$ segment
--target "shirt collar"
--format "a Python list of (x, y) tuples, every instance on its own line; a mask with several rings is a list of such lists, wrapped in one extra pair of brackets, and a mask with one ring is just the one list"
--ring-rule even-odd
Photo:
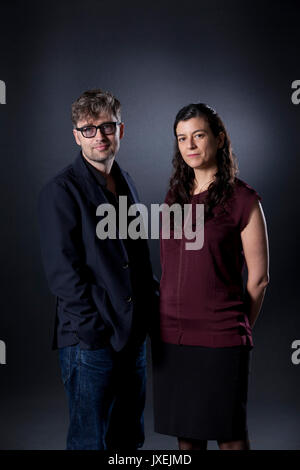
[(97, 170), (94, 166), (87, 161), (87, 159), (82, 156), (82, 153), (81, 156), (87, 167), (91, 172), (94, 176), (98, 184), (106, 188), (107, 186), (107, 181), (106, 179), (101, 172)]

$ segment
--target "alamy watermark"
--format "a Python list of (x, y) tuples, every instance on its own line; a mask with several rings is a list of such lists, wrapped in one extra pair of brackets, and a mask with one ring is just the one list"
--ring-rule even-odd
[(4, 341), (0, 340), (0, 364), (6, 364), (6, 345)]
[(6, 104), (6, 85), (4, 81), (0, 80), (0, 104)]
[[(96, 227), (96, 234), (99, 239), (103, 240), (108, 238), (113, 239), (119, 238), (124, 240), (128, 237), (132, 239), (159, 239), (160, 233), (160, 213), (161, 215), (161, 235), (163, 239), (183, 239), (183, 234), (188, 241), (185, 242), (185, 250), (198, 250), (203, 247), (204, 239), (204, 204), (184, 204), (184, 208), (179, 204), (151, 204), (150, 216), (151, 226), (149, 237), (148, 209), (144, 204), (138, 203), (127, 206), (127, 196), (119, 196), (118, 225), (117, 230), (117, 214), (114, 205), (107, 203), (98, 205), (96, 215), (102, 217)], [(135, 217), (128, 225), (128, 217)]]
[(291, 96), (291, 100), (294, 105), (298, 105), (300, 102), (300, 80), (294, 80), (291, 85), (291, 88), (296, 91), (294, 91)]
[(164, 465), (169, 467), (173, 467), (177, 465), (187, 465), (191, 464), (192, 460), (192, 456), (188, 454), (183, 454), (179, 455), (171, 453), (167, 454), (159, 454), (153, 453), (151, 457), (147, 454), (144, 456), (125, 456), (118, 454), (114, 454), (108, 457), (107, 463), (114, 466), (117, 465), (128, 465), (143, 469), (160, 465)]
[(296, 365), (300, 364), (300, 340), (294, 340), (291, 346), (292, 349), (294, 349), (296, 350), (292, 353), (291, 360), (294, 365)]

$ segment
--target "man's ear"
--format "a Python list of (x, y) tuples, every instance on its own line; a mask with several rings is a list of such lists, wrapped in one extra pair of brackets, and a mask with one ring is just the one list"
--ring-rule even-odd
[(120, 132), (119, 136), (120, 134), (120, 139), (122, 139), (124, 135), (124, 124), (123, 121), (120, 125)]
[(76, 142), (80, 147), (81, 145), (81, 143), (78, 136), (78, 131), (75, 129), (73, 129), (73, 134)]

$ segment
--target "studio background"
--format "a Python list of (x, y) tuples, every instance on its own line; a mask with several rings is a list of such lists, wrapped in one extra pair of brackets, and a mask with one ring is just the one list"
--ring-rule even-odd
[[(134, 178), (142, 201), (148, 205), (163, 202), (170, 174), (173, 145), (172, 124), (178, 109), (191, 102), (206, 102), (217, 110), (227, 127), (239, 165), (239, 177), (255, 188), (261, 196), (268, 227), (270, 247), (270, 281), (261, 314), (255, 326), (248, 405), (248, 424), (253, 449), (300, 449), (300, 367), (291, 362), (291, 343), (300, 336), (298, 269), (299, 212), (298, 191), (300, 144), (299, 136), (300, 106), (292, 103), (292, 81), (300, 79), (299, 60), (299, 5), (292, 1), (254, 2), (216, 1), (154, 2), (148, 5), (138, 2), (78, 1), (40, 2), (30, 1), (1, 2), (0, 61), (0, 79), (6, 83), (6, 105), (0, 105), (1, 171), (1, 297), (0, 339), (6, 343), (7, 364), (0, 366), (0, 449), (64, 449), (67, 429), (67, 404), (60, 376), (57, 352), (51, 350), (54, 321), (54, 299), (48, 288), (41, 262), (37, 221), (37, 197), (40, 189), (54, 174), (74, 160), (79, 149), (73, 140), (70, 113), (70, 105), (84, 90), (99, 87), (115, 94), (121, 101), (125, 133), (117, 160)], [(176, 439), (153, 433), (151, 368), (149, 364), (145, 449), (176, 449)], [(155, 275), (160, 277), (159, 241), (149, 242)], [(208, 447), (213, 449), (217, 446), (211, 442)]]

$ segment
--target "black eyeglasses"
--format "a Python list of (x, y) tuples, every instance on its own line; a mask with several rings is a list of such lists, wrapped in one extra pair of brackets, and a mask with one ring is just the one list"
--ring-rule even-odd
[(98, 128), (102, 134), (107, 135), (115, 134), (116, 130), (116, 126), (121, 124), (121, 122), (105, 122), (97, 126), (91, 125), (85, 126), (80, 128), (76, 128), (76, 130), (81, 131), (82, 135), (86, 138), (92, 138), (96, 136)]

